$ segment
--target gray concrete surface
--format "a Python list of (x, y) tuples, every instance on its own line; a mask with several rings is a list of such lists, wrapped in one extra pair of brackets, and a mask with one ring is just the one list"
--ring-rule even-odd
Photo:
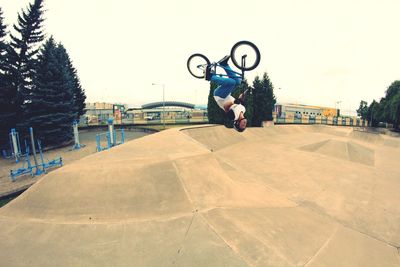
[[(65, 147), (44, 151), (43, 153), (45, 162), (62, 156), (63, 164), (67, 165), (91, 154), (97, 153), (96, 150), (97, 145), (96, 142), (96, 135), (100, 133), (105, 133), (107, 130), (97, 129), (92, 129), (90, 130), (81, 130), (79, 133), (80, 139), (80, 143), (86, 146), (78, 150), (71, 150), (72, 145)], [(15, 181), (10, 180), (10, 170), (15, 170), (23, 167), (27, 167), (24, 157), (20, 163), (15, 163), (15, 160), (11, 159), (4, 159), (0, 157), (0, 198), (7, 196), (13, 193), (22, 191), (38, 181), (42, 177), (40, 176), (31, 177), (29, 174), (27, 175), (17, 177)], [(125, 140), (128, 141), (150, 134), (139, 129), (125, 129)], [(49, 173), (55, 169), (53, 168), (47, 170)], [(102, 140), (102, 146), (107, 141)], [(120, 139), (119, 133), (116, 139)], [(31, 162), (33, 163), (33, 157), (31, 157)]]
[(0, 260), (2, 266), (400, 266), (400, 170), (399, 166), (400, 138), (355, 131), (348, 127), (306, 126), (291, 125), (249, 129), (242, 134), (221, 126), (184, 129), (172, 129), (131, 141), (108, 151), (94, 154), (49, 173), (19, 197), (0, 209)]

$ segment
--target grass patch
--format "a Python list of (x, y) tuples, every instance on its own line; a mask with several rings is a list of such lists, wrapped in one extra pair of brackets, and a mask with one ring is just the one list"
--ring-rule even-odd
[(7, 198), (3, 199), (0, 199), (0, 208), (2, 207), (11, 201), (18, 196), (14, 196), (12, 197)]

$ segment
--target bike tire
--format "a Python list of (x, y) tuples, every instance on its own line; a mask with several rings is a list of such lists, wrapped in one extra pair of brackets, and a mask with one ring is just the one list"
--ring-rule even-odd
[[(231, 58), (234, 65), (241, 70), (245, 71), (249, 71), (254, 69), (259, 65), (261, 57), (260, 52), (256, 45), (249, 41), (239, 41), (232, 47), (231, 52)], [(240, 47), (244, 47), (242, 46), (247, 46), (253, 50), (255, 54), (255, 59), (253, 63), (249, 66), (247, 66), (243, 67), (241, 63), (241, 56), (239, 59), (237, 55), (235, 55), (235, 51)]]
[[(196, 78), (203, 79), (205, 76), (204, 72), (203, 72), (206, 66), (206, 65), (210, 65), (210, 61), (209, 60), (205, 55), (198, 53), (197, 53), (190, 56), (187, 61), (187, 67), (190, 74)], [(201, 61), (205, 61), (204, 62), (203, 64), (198, 64), (194, 63), (198, 60), (201, 62)]]

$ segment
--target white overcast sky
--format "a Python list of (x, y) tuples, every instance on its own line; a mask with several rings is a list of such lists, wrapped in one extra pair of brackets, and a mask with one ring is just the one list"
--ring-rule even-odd
[[(152, 86), (152, 82), (165, 84), (165, 100), (182, 101), (206, 105), (209, 86), (208, 82), (191, 77), (186, 68), (186, 60), (192, 53), (199, 52), (205, 54), (214, 62), (229, 53), (231, 46), (239, 40), (250, 40), (259, 47), (262, 57), (259, 67), (246, 75), (250, 82), (256, 76), (267, 72), (274, 86), (278, 102), (290, 102), (334, 107), (336, 101), (341, 101), (340, 107), (343, 111), (356, 109), (361, 99), (370, 102), (383, 96), (388, 86), (395, 80), (400, 80), (400, 24), (399, 20), (400, 0), (364, 0), (360, 1), (352, 0), (232, 0), (228, 1), (152, 0), (141, 1), (127, 0), (45, 0), (45, 29), (47, 36), (52, 35), (66, 47), (73, 61), (90, 102), (98, 101), (117, 102), (135, 105), (162, 100), (162, 86)], [(16, 20), (18, 12), (34, 0), (0, 0), (6, 22), (10, 27)]]

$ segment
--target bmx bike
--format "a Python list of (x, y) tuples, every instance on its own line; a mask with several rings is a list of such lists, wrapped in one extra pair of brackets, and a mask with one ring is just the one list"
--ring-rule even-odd
[[(239, 41), (231, 48), (230, 57), (234, 66), (238, 68), (242, 72), (233, 71), (236, 77), (229, 76), (232, 78), (239, 78), (244, 79), (244, 72), (249, 71), (255, 69), (259, 65), (260, 61), (260, 52), (258, 48), (252, 42), (246, 41)], [(222, 77), (229, 77), (227, 74), (217, 73), (217, 67), (224, 69), (227, 67), (218, 63), (220, 62), (215, 62), (211, 63), (209, 59), (204, 55), (199, 53), (195, 53), (188, 58), (187, 63), (187, 67), (191, 75), (202, 80), (205, 76), (205, 71), (207, 66), (211, 67), (213, 71), (214, 75), (218, 75)]]

